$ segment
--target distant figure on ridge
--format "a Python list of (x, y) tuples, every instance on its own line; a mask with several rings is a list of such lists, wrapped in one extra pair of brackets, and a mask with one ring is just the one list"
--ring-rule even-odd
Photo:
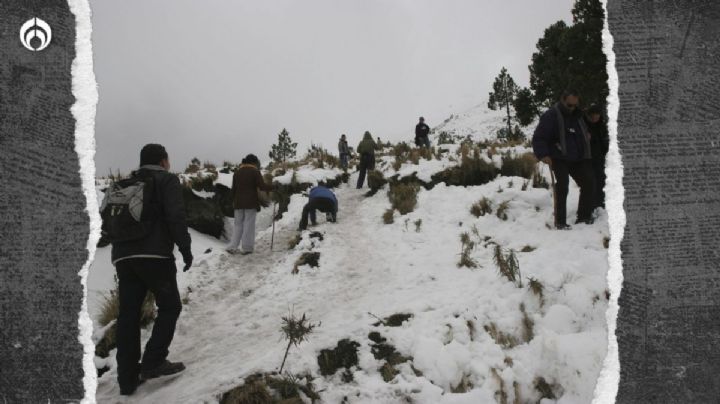
[(430, 129), (428, 125), (424, 123), (424, 117), (420, 117), (419, 122), (416, 126), (415, 131), (415, 142), (416, 146), (420, 147), (421, 146), (430, 147), (429, 135)]
[(375, 156), (374, 154), (377, 147), (376, 143), (373, 141), (372, 136), (369, 131), (366, 131), (363, 139), (359, 144), (357, 148), (357, 152), (360, 156), (359, 171), (360, 171), (357, 183), (357, 189), (361, 189), (363, 186), (366, 174), (368, 170), (373, 170), (375, 165)]
[(559, 102), (550, 108), (542, 115), (533, 135), (532, 142), (534, 153), (537, 159), (549, 165), (556, 178), (554, 193), (555, 228), (560, 229), (567, 229), (571, 228), (566, 223), (566, 202), (570, 176), (576, 182), (580, 189), (576, 223), (592, 224), (592, 217), (594, 182), (591, 160), (590, 136), (581, 112), (578, 107), (579, 103), (579, 96), (577, 92), (572, 90), (565, 90), (562, 95)]
[(340, 161), (340, 165), (343, 170), (347, 170), (348, 166), (348, 161), (350, 153), (345, 133), (344, 135), (343, 133), (338, 144), (339, 155)]
[(338, 203), (336, 196), (331, 190), (326, 187), (324, 183), (320, 182), (317, 186), (312, 188), (308, 194), (309, 198), (308, 203), (304, 206), (299, 227), (300, 232), (308, 227), (308, 215), (313, 226), (317, 224), (316, 215), (316, 210), (326, 213), (326, 217), (329, 222), (335, 223), (337, 219)]
[[(254, 252), (256, 214), (261, 208), (258, 190), (271, 191), (275, 188), (270, 184), (265, 183), (259, 169), (260, 165), (259, 159), (254, 154), (248, 154), (242, 161), (240, 166), (234, 173), (231, 193), (233, 198), (234, 218), (234, 228), (232, 237), (226, 251), (232, 254), (239, 252), (244, 255)], [(238, 252), (238, 245), (242, 242), (241, 248)]]

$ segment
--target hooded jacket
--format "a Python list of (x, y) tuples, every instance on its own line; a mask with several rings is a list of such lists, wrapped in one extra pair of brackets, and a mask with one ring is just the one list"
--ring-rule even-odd
[(233, 209), (260, 209), (260, 203), (258, 197), (257, 190), (269, 191), (273, 191), (273, 186), (265, 183), (259, 170), (254, 164), (241, 164), (239, 168), (234, 172), (231, 192), (233, 197)]
[(154, 184), (153, 197), (150, 204), (156, 209), (157, 218), (153, 222), (151, 232), (143, 239), (112, 243), (111, 259), (113, 264), (128, 258), (173, 258), (174, 245), (177, 245), (181, 253), (190, 253), (191, 240), (187, 227), (182, 194), (182, 187), (177, 176), (169, 173), (162, 167), (158, 165), (144, 165), (132, 173), (133, 176), (142, 176), (149, 175), (153, 177)]
[(377, 146), (373, 139), (372, 140), (372, 135), (368, 132), (366, 132), (362, 140), (359, 144), (357, 148), (357, 153), (361, 154), (368, 154), (374, 156), (374, 152)]
[(569, 113), (562, 104), (557, 103), (542, 115), (532, 138), (533, 150), (538, 160), (548, 156), (552, 158), (570, 161), (578, 161), (591, 158), (590, 136), (582, 116), (576, 113)]

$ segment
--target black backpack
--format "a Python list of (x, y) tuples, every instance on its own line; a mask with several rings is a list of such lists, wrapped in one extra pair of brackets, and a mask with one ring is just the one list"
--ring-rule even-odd
[(111, 183), (105, 192), (105, 196), (100, 207), (100, 212), (102, 220), (101, 233), (102, 238), (108, 242), (119, 242), (137, 240), (146, 237), (151, 231), (157, 214), (153, 203), (155, 186), (152, 174), (138, 175), (134, 173), (132, 177)]

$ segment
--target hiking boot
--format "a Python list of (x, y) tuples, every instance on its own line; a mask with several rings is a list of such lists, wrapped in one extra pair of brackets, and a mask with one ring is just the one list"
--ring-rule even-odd
[(233, 255), (237, 253), (238, 253), (238, 249), (229, 248), (228, 247), (225, 251), (230, 254)]
[(556, 224), (555, 226), (557, 230), (571, 230), (571, 226), (566, 224)]
[(120, 395), (127, 396), (132, 395), (136, 390), (138, 386), (142, 385), (145, 381), (144, 379), (138, 379), (138, 381), (133, 384), (129, 386), (121, 386), (120, 389)]
[(576, 224), (585, 223), (583, 224), (591, 225), (594, 223), (594, 219), (591, 217), (587, 218), (583, 218), (583, 219), (578, 218), (575, 223)]
[(181, 362), (172, 362), (165, 360), (164, 362), (152, 369), (146, 370), (142, 370), (141, 375), (141, 379), (145, 380), (175, 374), (185, 370), (185, 365)]
[(246, 255), (251, 254), (254, 252), (252, 251), (245, 251), (241, 250), (240, 253), (240, 255)]

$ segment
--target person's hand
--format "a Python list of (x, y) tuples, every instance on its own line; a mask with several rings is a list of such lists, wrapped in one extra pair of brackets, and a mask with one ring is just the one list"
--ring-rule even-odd
[(193, 261), (193, 257), (191, 252), (188, 248), (188, 250), (181, 251), (182, 257), (183, 255), (183, 260), (185, 265), (183, 269), (183, 273), (189, 270), (191, 266)]
[(546, 156), (542, 158), (541, 161), (550, 166), (552, 166), (552, 159), (548, 156)]

